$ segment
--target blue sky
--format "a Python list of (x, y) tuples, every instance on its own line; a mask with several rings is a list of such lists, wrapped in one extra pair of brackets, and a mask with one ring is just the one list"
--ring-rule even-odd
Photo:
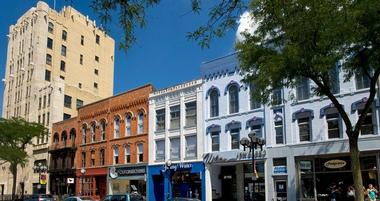
[[(122, 51), (117, 48), (117, 44), (122, 37), (122, 32), (117, 23), (117, 19), (107, 25), (110, 30), (110, 34), (116, 41), (115, 56), (114, 94), (116, 94), (147, 83), (151, 83), (158, 89), (170, 86), (199, 77), (199, 68), (201, 63), (230, 53), (234, 51), (235, 30), (228, 31), (226, 36), (220, 39), (215, 39), (209, 49), (202, 49), (195, 41), (191, 41), (186, 38), (186, 33), (193, 30), (198, 26), (206, 22), (207, 16), (205, 13), (198, 15), (189, 12), (191, 9), (190, 0), (162, 0), (158, 6), (151, 8), (147, 11), (147, 25), (144, 29), (140, 29), (136, 31), (137, 42), (126, 52)], [(13, 0), (2, 2), (0, 26), (0, 75), (4, 77), (6, 61), (7, 41), (7, 36), (10, 25), (15, 23), (20, 16), (30, 8), (36, 5), (37, 0)], [(96, 15), (88, 5), (90, 0), (72, 0), (72, 6), (85, 15), (89, 15), (90, 19), (95, 19), (99, 25)], [(71, 0), (56, 0), (56, 10), (60, 10), (63, 6), (68, 4)], [(1, 84), (1, 106), (3, 98), (3, 84)], [(53, 7), (53, 0), (45, 0), (51, 7)]]

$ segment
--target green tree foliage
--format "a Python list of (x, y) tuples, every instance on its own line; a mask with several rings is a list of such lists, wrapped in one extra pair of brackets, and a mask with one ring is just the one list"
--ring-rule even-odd
[[(245, 40), (237, 44), (238, 56), (244, 75), (244, 81), (255, 85), (254, 97), (265, 103), (269, 102), (271, 93), (278, 88), (296, 86), (298, 80), (309, 79), (313, 81), (316, 86), (313, 90), (315, 95), (328, 97), (338, 110), (347, 128), (346, 133), (349, 139), (353, 176), (356, 189), (363, 189), (359, 158), (358, 139), (363, 123), (376, 95), (376, 85), (380, 72), (380, 20), (380, 2), (373, 0), (335, 0), (331, 1), (301, 0), (290, 1), (276, 0), (269, 1), (263, 0), (257, 0), (251, 2), (250, 9), (253, 20), (260, 24), (252, 35), (245, 33)], [(370, 80), (370, 92), (364, 110), (356, 122), (352, 122), (332, 90), (334, 81), (332, 73), (336, 69), (338, 60), (343, 64), (340, 68), (344, 75), (345, 81), (352, 79), (356, 75), (363, 75)], [(364, 200), (363, 191), (356, 190), (356, 200)]]
[(0, 119), (0, 160), (4, 165), (5, 163), (9, 164), (10, 170), (13, 176), (12, 196), (14, 199), (15, 193), (17, 174), (17, 165), (24, 166), (28, 159), (28, 155), (26, 151), (26, 147), (32, 144), (32, 140), (33, 138), (46, 135), (47, 131), (43, 125), (36, 123), (31, 123), (21, 118), (13, 118), (9, 119)]

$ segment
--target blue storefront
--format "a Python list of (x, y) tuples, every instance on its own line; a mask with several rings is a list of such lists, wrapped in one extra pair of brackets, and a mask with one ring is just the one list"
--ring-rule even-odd
[(204, 201), (205, 199), (205, 170), (203, 162), (195, 162), (193, 163), (173, 163), (169, 168), (164, 165), (156, 165), (148, 166), (148, 195), (149, 201), (165, 201), (168, 199), (179, 197), (195, 198)]

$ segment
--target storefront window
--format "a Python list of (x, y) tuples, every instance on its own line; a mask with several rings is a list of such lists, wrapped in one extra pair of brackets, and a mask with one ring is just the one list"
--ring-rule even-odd
[[(253, 171), (254, 169), (252, 163), (248, 163), (244, 164), (244, 179), (245, 177), (244, 186), (244, 190), (245, 200), (252, 200), (253, 192), (254, 189), (255, 198), (260, 201), (264, 201), (265, 199), (265, 170), (264, 161), (256, 161), (255, 164), (255, 171)], [(253, 181), (252, 179), (253, 175), (256, 179)]]
[(188, 198), (192, 198), (201, 199), (201, 180), (200, 173), (192, 173), (189, 171), (182, 171), (178, 172), (175, 172), (172, 178), (172, 183), (173, 195), (174, 199), (175, 197)]
[(299, 162), (299, 167), (301, 175), (301, 198), (314, 198), (314, 180), (313, 165), (313, 161), (309, 160), (303, 160)]

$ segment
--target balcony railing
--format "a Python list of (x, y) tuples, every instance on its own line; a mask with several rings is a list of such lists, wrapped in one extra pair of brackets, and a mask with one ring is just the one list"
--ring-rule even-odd
[(49, 146), (49, 151), (54, 151), (64, 149), (75, 149), (76, 147), (75, 142), (69, 142), (61, 141), (63, 142), (53, 143), (53, 144)]

